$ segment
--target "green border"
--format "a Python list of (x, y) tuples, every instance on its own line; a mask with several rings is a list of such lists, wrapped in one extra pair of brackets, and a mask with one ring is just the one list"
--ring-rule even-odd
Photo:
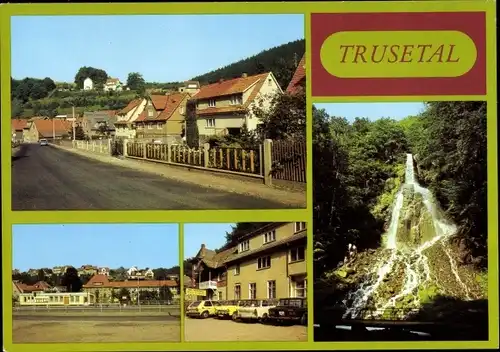
[[(84, 351), (149, 350), (153, 351), (172, 350), (292, 350), (373, 349), (382, 350), (387, 349), (442, 348), (498, 348), (498, 320), (495, 313), (498, 309), (498, 280), (497, 197), (496, 74), (496, 45), (495, 2), (489, 1), (361, 2), (348, 2), (238, 3), (218, 3), (216, 7), (211, 3), (75, 4), (6, 4), (0, 7), (1, 57), (10, 57), (10, 16), (19, 15), (93, 15), (112, 14), (116, 15), (149, 14), (304, 14), (306, 22), (306, 38), (309, 38), (309, 13), (314, 12), (409, 12), (486, 11), (488, 36), (487, 62), (488, 110), (488, 173), (489, 279), (489, 301), (490, 341), (478, 342), (329, 342), (313, 343), (313, 309), (309, 312), (308, 342), (262, 342), (174, 343), (44, 344), (12, 344), (12, 310), (11, 289), (12, 251), (11, 225), (18, 223), (66, 223), (99, 222), (107, 223), (120, 222), (194, 222), (224, 222), (247, 221), (307, 221), (312, 234), (312, 182), (307, 183), (307, 209), (296, 210), (202, 211), (122, 211), (11, 212), (10, 133), (10, 118), (2, 118), (2, 203), (3, 207), (2, 220), (3, 267), (4, 346), (7, 351), (28, 351), (35, 348), (50, 351)], [(1, 108), (2, 116), (10, 116), (10, 60), (1, 60)], [(430, 97), (352, 97), (330, 98), (315, 98), (315, 102), (419, 101), (436, 100)], [(312, 256), (313, 238), (308, 236), (308, 304), (312, 308), (313, 290), (313, 267)], [(440, 100), (484, 100), (486, 97), (440, 97)], [(307, 125), (308, 144), (308, 156), (312, 151), (312, 123)], [(308, 158), (307, 180), (312, 180), (312, 158)], [(310, 44), (307, 40), (306, 65), (310, 73)], [(311, 98), (306, 117), (311, 121)], [(183, 240), (180, 244), (180, 258), (183, 258)], [(311, 91), (308, 83), (306, 96), (311, 97)]]

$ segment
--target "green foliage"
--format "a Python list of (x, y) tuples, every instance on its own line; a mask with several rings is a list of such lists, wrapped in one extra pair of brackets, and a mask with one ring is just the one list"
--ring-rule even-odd
[(305, 40), (301, 39), (263, 51), (258, 54), (221, 68), (193, 78), (193, 80), (200, 81), (201, 84), (215, 83), (222, 79), (229, 79), (241, 76), (242, 72), (251, 75), (267, 72), (273, 72), (278, 82), (284, 91), (287, 87), (301, 58), (305, 52)]
[(140, 73), (136, 72), (133, 72), (128, 74), (127, 83), (128, 88), (135, 91), (139, 94), (144, 94), (146, 87), (146, 83), (143, 77)]
[(165, 286), (161, 286), (159, 292), (159, 299), (163, 301), (170, 301), (173, 299), (173, 295), (169, 287)]
[(85, 140), (86, 138), (85, 132), (84, 131), (82, 127), (78, 125), (78, 126), (75, 127), (75, 139), (78, 140)]
[(483, 297), (487, 298), (488, 296), (488, 272), (486, 271), (482, 271), (478, 273), (477, 273), (475, 278), (477, 282), (478, 282), (480, 286), (482, 291)]
[(41, 79), (31, 78), (28, 77), (21, 80), (16, 80), (11, 77), (11, 99), (19, 101), (21, 103), (25, 103), (30, 100), (34, 100), (44, 98), (48, 96), (50, 92), (54, 90), (56, 86), (52, 79), (48, 78)]
[(434, 285), (430, 285), (432, 286), (421, 287), (419, 288), (418, 295), (421, 304), (425, 304), (434, 301), (432, 300), (440, 295), (440, 291), (438, 287)]
[(78, 271), (73, 267), (68, 267), (61, 280), (61, 284), (66, 287), (68, 293), (69, 292), (80, 292), (83, 286), (83, 284), (78, 274)]
[(92, 79), (94, 87), (99, 87), (104, 85), (109, 75), (104, 70), (85, 66), (80, 68), (75, 76), (74, 81), (78, 89), (83, 89), (83, 84), (85, 79), (88, 78)]
[(190, 148), (195, 148), (199, 147), (199, 133), (197, 123), (196, 106), (196, 102), (193, 100), (189, 100), (186, 105), (186, 142)]
[(289, 94), (275, 94), (269, 97), (268, 104), (264, 105), (264, 97), (258, 101), (252, 111), (254, 115), (258, 118), (261, 123), (260, 129), (261, 139), (267, 138), (275, 140), (282, 139), (300, 139), (304, 140), (306, 135), (306, 100), (305, 91), (293, 95)]

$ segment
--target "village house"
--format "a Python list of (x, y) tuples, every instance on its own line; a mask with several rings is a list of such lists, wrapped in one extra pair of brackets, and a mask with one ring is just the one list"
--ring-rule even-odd
[(12, 280), (13, 286), (13, 297), (16, 301), (18, 299), (20, 294), (26, 293), (39, 292), (44, 292), (48, 291), (52, 288), (51, 287), (47, 282), (43, 281), (39, 281), (33, 285), (29, 285), (22, 283), (17, 280)]
[(46, 139), (51, 140), (55, 138), (56, 140), (61, 139), (69, 138), (71, 134), (72, 128), (72, 122), (62, 119), (33, 119), (32, 123), (30, 123), (29, 128), (23, 134), (25, 142), (37, 142), (41, 139)]
[(56, 275), (63, 275), (68, 267), (69, 266), (56, 266), (52, 268), (52, 272)]
[(122, 91), (123, 89), (123, 85), (118, 78), (108, 78), (105, 83), (103, 87), (103, 90), (106, 91)]
[(110, 272), (110, 268), (108, 267), (100, 267), (98, 270), (98, 274), (101, 275), (109, 276)]
[(108, 276), (99, 274), (92, 277), (83, 287), (84, 292), (88, 292), (94, 295), (99, 303), (112, 303), (117, 300), (119, 294), (122, 289), (127, 289), (130, 295), (131, 301), (136, 301), (141, 292), (146, 291), (160, 293), (160, 290), (167, 289), (172, 293), (172, 298), (175, 300), (180, 298), (179, 289), (179, 282), (171, 280), (141, 280), (119, 281), (110, 281)]
[(88, 77), (83, 82), (83, 90), (88, 91), (93, 90), (94, 88), (94, 84), (92, 79)]
[(85, 111), (80, 123), (86, 137), (90, 139), (93, 139), (111, 136), (115, 135), (115, 128), (114, 123), (116, 120), (116, 111), (112, 110), (103, 110), (105, 111), (86, 112)]
[(154, 273), (151, 269), (147, 268), (142, 270), (140, 270), (136, 267), (131, 267), (127, 272), (127, 278), (130, 279), (151, 279), (154, 277)]
[(283, 92), (272, 72), (249, 76), (244, 73), (241, 77), (228, 80), (220, 80), (219, 82), (201, 87), (198, 93), (192, 97), (196, 102), (196, 111), (199, 134), (201, 140), (205, 139), (211, 136), (228, 134), (231, 135), (237, 135), (241, 132), (241, 128), (245, 125), (249, 131), (257, 129), (260, 123), (253, 114), (252, 109), (255, 105), (261, 103), (265, 109), (268, 105), (272, 95), (284, 93)]
[(178, 87), (178, 92), (181, 93), (187, 93), (191, 95), (194, 95), (198, 93), (200, 89), (200, 83), (197, 81), (186, 81), (182, 86)]
[(26, 119), (13, 119), (11, 123), (12, 125), (12, 140), (14, 141), (23, 142), (24, 140), (24, 133), (29, 130), (29, 121)]
[(194, 288), (206, 291), (205, 299), (226, 300), (251, 299), (276, 299), (294, 297), (306, 297), (307, 278), (306, 263), (306, 253), (307, 233), (305, 222), (296, 222), (294, 223), (272, 223), (241, 237), (237, 245), (223, 251), (217, 252), (207, 249), (203, 243), (200, 250), (192, 261), (193, 267), (191, 282)]
[(165, 95), (151, 95), (147, 100), (146, 106), (134, 123), (136, 130), (136, 138), (155, 140), (161, 140), (165, 142), (174, 142), (180, 139), (184, 129), (186, 104), (190, 96), (188, 93), (176, 93)]
[(98, 269), (96, 266), (88, 265), (83, 265), (78, 269), (78, 273), (81, 277), (82, 275), (86, 276), (95, 275), (98, 273)]
[(297, 93), (305, 91), (306, 77), (306, 68), (305, 55), (304, 55), (299, 63), (293, 76), (286, 90), (287, 94), (297, 94)]
[(144, 110), (147, 103), (147, 99), (135, 99), (130, 102), (126, 107), (116, 113), (116, 121), (114, 122), (115, 128), (115, 135), (117, 138), (128, 139), (132, 139), (136, 137), (136, 130), (134, 124), (134, 122)]

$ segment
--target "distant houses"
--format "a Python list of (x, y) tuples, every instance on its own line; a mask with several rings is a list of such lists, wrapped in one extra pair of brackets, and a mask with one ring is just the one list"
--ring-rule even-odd
[(86, 78), (83, 83), (83, 90), (85, 91), (89, 91), (94, 89), (94, 84), (92, 79), (90, 78)]

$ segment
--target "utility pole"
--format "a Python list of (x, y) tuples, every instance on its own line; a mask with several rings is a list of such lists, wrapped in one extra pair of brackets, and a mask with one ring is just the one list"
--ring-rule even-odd
[(72, 125), (73, 131), (73, 141), (77, 140), (76, 139), (76, 119), (75, 112), (75, 108), (73, 105), (72, 109), (73, 121)]
[(55, 117), (53, 117), (52, 120), (53, 137), (53, 144), (55, 141)]

